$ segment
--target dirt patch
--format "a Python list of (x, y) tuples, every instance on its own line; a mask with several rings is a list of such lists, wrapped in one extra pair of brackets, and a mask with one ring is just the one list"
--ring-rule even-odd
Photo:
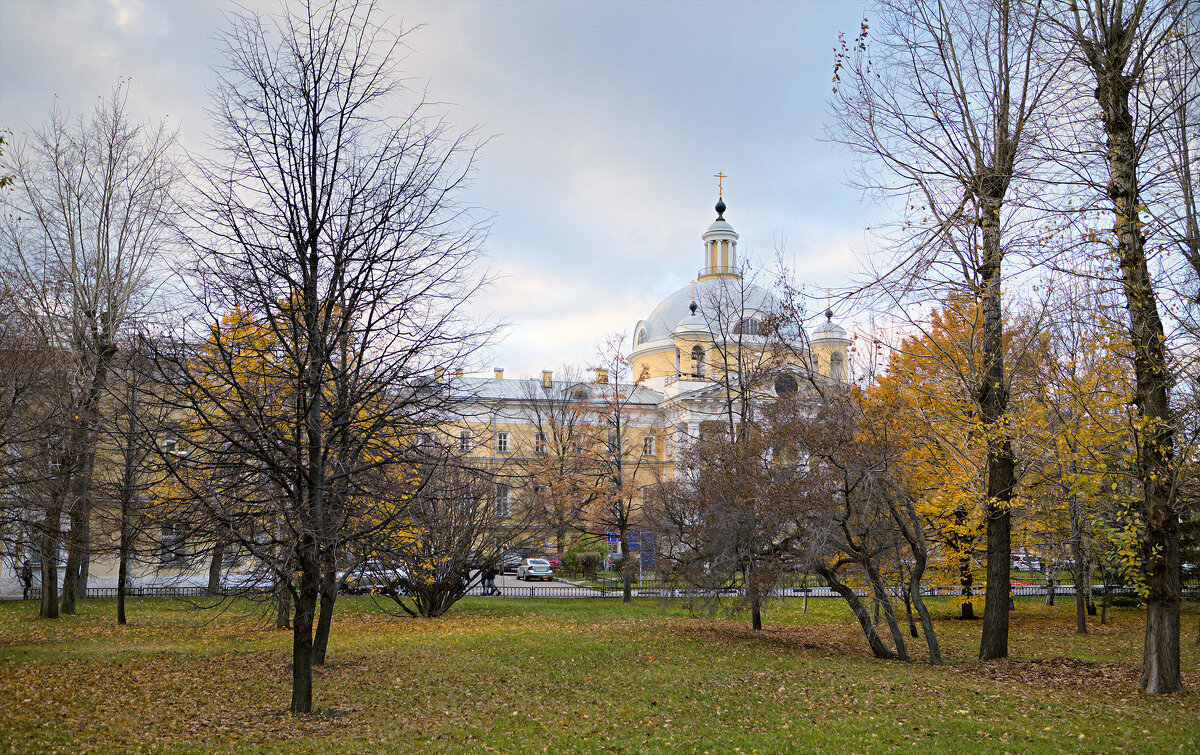
[(1099, 688), (1119, 688), (1125, 691), (1136, 687), (1141, 669), (1131, 664), (1094, 662), (1064, 657), (1026, 660), (1002, 659), (966, 664), (958, 664), (952, 667), (962, 674), (1012, 684), (1036, 684), (1056, 687)]

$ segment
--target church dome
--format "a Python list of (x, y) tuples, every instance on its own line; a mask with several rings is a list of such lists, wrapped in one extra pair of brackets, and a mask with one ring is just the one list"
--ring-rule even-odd
[[(707, 333), (710, 329), (709, 323), (718, 319), (713, 312), (706, 312), (707, 307), (726, 306), (731, 310), (719, 320), (737, 323), (742, 313), (770, 313), (775, 307), (775, 299), (771, 293), (762, 287), (737, 280), (711, 278), (694, 283), (695, 299), (701, 310), (694, 318), (704, 324), (702, 330)], [(689, 308), (692, 301), (693, 284), (689, 283), (671, 294), (656, 306), (647, 318), (640, 323), (636, 331), (635, 348), (644, 343), (668, 338), (693, 318)], [(741, 309), (735, 318), (734, 309)]]
[(827, 309), (825, 313), (826, 320), (817, 325), (813, 330), (812, 335), (812, 341), (850, 341), (846, 330), (832, 321), (833, 314), (832, 310)]

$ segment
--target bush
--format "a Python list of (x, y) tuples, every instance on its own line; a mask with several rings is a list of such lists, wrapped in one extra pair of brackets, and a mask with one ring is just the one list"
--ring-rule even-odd
[(576, 542), (572, 544), (564, 551), (563, 560), (565, 569), (571, 573), (579, 573), (585, 571), (577, 558), (583, 553), (605, 551), (604, 542), (601, 538), (590, 535), (585, 535)]
[(600, 553), (593, 551), (581, 552), (576, 554), (576, 560), (578, 569), (586, 575), (594, 575), (600, 566), (602, 559)]

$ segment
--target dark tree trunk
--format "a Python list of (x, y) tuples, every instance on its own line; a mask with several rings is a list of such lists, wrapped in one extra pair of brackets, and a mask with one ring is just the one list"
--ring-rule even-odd
[(42, 524), (42, 538), (40, 546), (41, 568), (42, 576), (40, 617), (54, 619), (59, 618), (57, 548), (61, 535), (61, 514), (58, 506), (53, 506), (48, 509)]
[(910, 593), (906, 592), (904, 596), (904, 602), (906, 617), (909, 629), (910, 636), (913, 638), (919, 638), (919, 633), (917, 629), (913, 614), (912, 602)]
[(119, 548), (119, 567), (117, 591), (117, 621), (119, 625), (127, 625), (126, 608), (126, 596), (128, 580), (128, 565), (131, 542), (131, 527), (128, 514), (123, 514), (121, 521), (121, 526)]
[(883, 615), (894, 642), (897, 657), (904, 662), (910, 660), (906, 647), (906, 643), (895, 614), (894, 607), (881, 577), (870, 558), (865, 558), (863, 565), (872, 586), (877, 608), (882, 608)]
[(629, 551), (627, 527), (622, 527), (619, 532), (622, 555), (621, 563), (622, 567), (622, 603), (630, 603), (632, 598), (632, 579), (633, 575), (632, 568), (633, 566)]
[(208, 571), (208, 582), (207, 589), (209, 593), (216, 594), (221, 591), (222, 560), (224, 555), (225, 543), (217, 542), (212, 551)]
[(315, 665), (325, 665), (328, 642), (331, 629), (332, 619), (337, 594), (336, 571), (327, 565), (321, 581), (319, 612), (313, 644), (313, 661)]
[(318, 594), (317, 581), (314, 575), (302, 574), (297, 595), (293, 632), (292, 696), (289, 710), (294, 713), (312, 713), (313, 624)]
[(1074, 564), (1073, 571), (1073, 576), (1075, 595), (1077, 634), (1088, 634), (1087, 619), (1087, 605), (1090, 594), (1085, 588), (1085, 582), (1084, 575), (1087, 568), (1086, 557), (1082, 542), (1082, 528), (1080, 517), (1078, 494), (1073, 494), (1069, 501), (1069, 511), (1071, 531), (1071, 551)]
[(973, 602), (971, 598), (973, 586), (973, 573), (971, 567), (970, 557), (966, 555), (960, 559), (960, 593), (963, 599), (961, 604), (960, 617), (963, 620), (976, 620), (973, 608)]
[(1077, 26), (1077, 40), (1096, 77), (1095, 95), (1106, 135), (1109, 172), (1108, 196), (1112, 204), (1122, 282), (1128, 313), (1128, 328), (1133, 354), (1135, 382), (1134, 404), (1144, 425), (1139, 431), (1137, 461), (1142, 493), (1145, 534), (1141, 546), (1147, 590), (1147, 616), (1142, 675), (1138, 685), (1148, 693), (1171, 693), (1183, 690), (1180, 672), (1180, 572), (1178, 514), (1175, 508), (1173, 457), (1174, 433), (1168, 395), (1171, 375), (1165, 349), (1165, 337), (1145, 252), (1138, 166), (1140, 150), (1129, 103), (1132, 89), (1146, 72), (1141, 70), (1126, 71), (1131, 51), (1156, 31), (1138, 26), (1146, 17), (1133, 11), (1127, 14), (1120, 4), (1094, 0), (1092, 11), (1101, 19), (1090, 27)]
[(1047, 593), (1045, 601), (1047, 606), (1054, 606), (1056, 595), (1056, 577), (1053, 562), (1048, 559), (1045, 564), (1046, 572), (1046, 579)]
[(291, 591), (286, 581), (282, 580), (277, 582), (276, 589), (277, 614), (276, 621), (276, 629), (289, 629), (293, 627), (290, 619), (291, 609)]
[(752, 630), (756, 631), (761, 631), (763, 626), (762, 620), (761, 603), (761, 597), (757, 589), (753, 589), (751, 595)]
[(868, 611), (856, 594), (850, 587), (837, 580), (835, 573), (827, 567), (818, 565), (815, 570), (825, 581), (827, 585), (845, 599), (860, 624), (873, 655), (877, 658), (892, 660), (896, 658), (896, 654), (886, 647), (875, 630)]

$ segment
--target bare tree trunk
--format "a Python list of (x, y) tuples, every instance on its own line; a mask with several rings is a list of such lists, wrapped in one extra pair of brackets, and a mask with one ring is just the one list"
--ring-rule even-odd
[(883, 614), (894, 643), (899, 660), (910, 661), (903, 633), (900, 628), (896, 617), (893, 604), (880, 575), (870, 558), (864, 560), (863, 565), (871, 583), (877, 607), (882, 607)]
[(278, 580), (276, 587), (276, 600), (277, 606), (276, 629), (287, 629), (292, 628), (290, 617), (291, 609), (291, 592), (287, 582), (283, 580)]
[(621, 528), (619, 532), (622, 552), (622, 603), (630, 603), (632, 598), (632, 560), (629, 553), (627, 526)]
[(969, 555), (964, 555), (960, 560), (960, 588), (963, 599), (961, 606), (960, 618), (963, 620), (974, 620), (976, 619), (971, 598), (973, 586), (973, 576)]
[(1106, 157), (1109, 169), (1108, 196), (1112, 203), (1116, 244), (1128, 314), (1128, 331), (1133, 352), (1135, 383), (1134, 403), (1144, 424), (1138, 435), (1137, 463), (1142, 492), (1145, 533), (1141, 548), (1147, 589), (1147, 616), (1142, 675), (1138, 685), (1148, 693), (1171, 693), (1183, 690), (1180, 672), (1180, 572), (1178, 515), (1173, 487), (1174, 430), (1168, 394), (1172, 375), (1165, 348), (1166, 339), (1146, 256), (1138, 173), (1139, 139), (1128, 102), (1134, 89), (1147, 74), (1148, 61), (1130, 55), (1153, 47), (1152, 37), (1171, 32), (1154, 28), (1150, 13), (1139, 0), (1126, 10), (1120, 2), (1089, 0), (1083, 10), (1091, 19), (1083, 21), (1079, 6), (1072, 4), (1076, 20), (1075, 39), (1096, 78), (1095, 94), (1107, 140)]
[(1047, 594), (1045, 600), (1046, 606), (1054, 606), (1056, 594), (1056, 577), (1053, 563), (1051, 559), (1046, 559), (1044, 566), (1046, 573), (1046, 578)]
[(299, 588), (296, 598), (296, 605), (293, 633), (292, 695), (289, 711), (295, 713), (312, 713), (313, 624), (318, 592), (317, 580), (314, 575), (306, 572), (301, 575)]
[(225, 544), (222, 542), (217, 542), (213, 548), (210, 559), (208, 571), (208, 582), (207, 589), (209, 593), (215, 594), (221, 592), (221, 583), (222, 561), (224, 554)]
[(47, 511), (42, 524), (40, 551), (42, 576), (40, 617), (54, 619), (59, 618), (57, 548), (61, 533), (61, 513), (57, 504), (53, 504)]
[(1075, 594), (1077, 634), (1088, 634), (1087, 619), (1087, 605), (1091, 590), (1085, 590), (1085, 570), (1088, 566), (1082, 542), (1082, 529), (1080, 518), (1078, 494), (1072, 494), (1069, 501), (1069, 510), (1071, 533), (1071, 551), (1074, 564), (1073, 575)]
[(827, 585), (845, 599), (860, 624), (873, 655), (877, 658), (892, 660), (897, 658), (896, 654), (886, 647), (875, 630), (868, 611), (862, 602), (850, 587), (837, 580), (835, 573), (827, 567), (818, 565), (814, 568), (820, 576), (824, 579)]
[[(1011, 552), (1011, 503), (1015, 482), (1015, 461), (1010, 434), (1005, 423), (1008, 410), (1008, 391), (1004, 375), (1003, 314), (1001, 295), (1001, 266), (1003, 255), (1000, 212), (1011, 171), (1011, 157), (1006, 169), (993, 170), (991, 175), (976, 177), (983, 185), (980, 192), (981, 222), (983, 229), (984, 258), (979, 270), (982, 283), (980, 307), (983, 319), (983, 374), (977, 397), (980, 415), (987, 440), (987, 578), (982, 633), (979, 657), (984, 660), (1008, 657), (1008, 643)], [(1007, 140), (1007, 126), (1002, 131)]]
[[(131, 534), (131, 529), (128, 512), (122, 511), (119, 549), (119, 566), (117, 592), (117, 621), (119, 625), (127, 625), (126, 608), (126, 596), (128, 580), (128, 568)], [(127, 505), (122, 507), (127, 509)]]
[(313, 661), (315, 665), (324, 665), (331, 628), (333, 612), (337, 594), (336, 571), (331, 564), (327, 564), (321, 579), (319, 613), (313, 645)]

